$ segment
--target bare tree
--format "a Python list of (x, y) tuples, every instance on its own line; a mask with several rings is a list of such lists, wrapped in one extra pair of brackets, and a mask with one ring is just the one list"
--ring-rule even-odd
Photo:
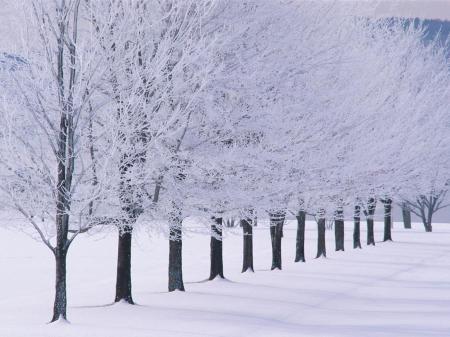
[(446, 201), (447, 190), (441, 190), (435, 193), (432, 192), (428, 195), (419, 195), (414, 201), (406, 200), (404, 202), (409, 208), (412, 213), (419, 217), (422, 221), (426, 232), (432, 232), (432, 219), (434, 214), (438, 211), (449, 206), (450, 206)]

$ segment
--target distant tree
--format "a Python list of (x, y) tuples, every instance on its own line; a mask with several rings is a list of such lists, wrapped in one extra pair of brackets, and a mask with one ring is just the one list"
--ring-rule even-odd
[(411, 229), (411, 211), (410, 207), (407, 202), (404, 201), (401, 203), (402, 215), (404, 226), (405, 229)]
[(343, 206), (342, 207), (341, 205), (335, 213), (334, 219), (335, 239), (335, 250), (338, 251), (344, 251), (344, 237), (345, 233), (344, 228), (344, 213)]
[(367, 223), (367, 245), (375, 245), (374, 228), (374, 216), (376, 208), (376, 202), (377, 204), (376, 198), (372, 197), (368, 199), (367, 205), (364, 209), (364, 213), (366, 217)]
[(316, 258), (323, 257), (321, 256), (326, 257), (326, 247), (325, 234), (326, 226), (325, 211), (320, 209), (316, 216), (316, 220), (318, 227), (318, 234), (317, 253)]
[(428, 195), (419, 195), (416, 199), (412, 201), (406, 200), (405, 203), (412, 213), (413, 213), (421, 219), (424, 225), (426, 232), (432, 232), (432, 219), (434, 214), (438, 211), (449, 206), (446, 202), (446, 198), (447, 190), (441, 190), (437, 192), (432, 192)]
[(388, 197), (387, 197), (380, 199), (384, 207), (384, 236), (383, 241), (392, 241), (392, 235), (391, 231), (392, 225), (392, 199)]

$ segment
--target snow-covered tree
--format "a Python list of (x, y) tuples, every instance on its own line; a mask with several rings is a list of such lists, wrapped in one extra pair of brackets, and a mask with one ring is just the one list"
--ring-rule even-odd
[(16, 71), (3, 74), (5, 79), (1, 85), (9, 90), (2, 91), (1, 119), (3, 127), (0, 139), (1, 201), (22, 214), (31, 228), (35, 230), (39, 238), (53, 253), (56, 261), (56, 276), (54, 310), (52, 320), (66, 319), (67, 302), (66, 293), (66, 259), (70, 245), (78, 235), (99, 224), (97, 214), (110, 186), (110, 161), (114, 154), (114, 135), (108, 127), (110, 122), (99, 87), (105, 71), (105, 55), (92, 39), (92, 31), (82, 19), (83, 8), (81, 2), (60, 0), (55, 2), (34, 1), (24, 4), (24, 11), (29, 13), (26, 44), (22, 47), (22, 57), (24, 61)]

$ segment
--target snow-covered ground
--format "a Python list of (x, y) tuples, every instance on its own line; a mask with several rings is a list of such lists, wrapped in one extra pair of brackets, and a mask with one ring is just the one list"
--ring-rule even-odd
[[(423, 227), (417, 224), (413, 230), (405, 230), (397, 223), (393, 232), (394, 243), (377, 242), (377, 246), (354, 251), (351, 246), (351, 223), (347, 223), (346, 252), (334, 252), (333, 232), (327, 231), (328, 259), (314, 259), (316, 231), (313, 223), (307, 223), (307, 264), (294, 264), (295, 224), (291, 221), (286, 227), (283, 242), (283, 271), (270, 272), (271, 255), (268, 229), (260, 227), (255, 230), (254, 254), (256, 272), (252, 274), (240, 274), (242, 247), (240, 232), (227, 235), (224, 241), (225, 271), (228, 281), (202, 282), (209, 274), (209, 240), (207, 236), (192, 235), (184, 241), (184, 274), (187, 293), (166, 293), (168, 243), (163, 237), (150, 237), (145, 231), (138, 234), (134, 242), (133, 261), (134, 299), (139, 305), (111, 304), (114, 295), (116, 239), (114, 233), (79, 237), (70, 250), (68, 264), (68, 313), (71, 324), (45, 324), (51, 317), (54, 273), (52, 256), (45, 247), (22, 233), (0, 229), (0, 337), (168, 337), (220, 337), (349, 336), (362, 337), (379, 336), (406, 337), (427, 336), (444, 337), (450, 335), (450, 225), (434, 225), (435, 233), (424, 233)], [(377, 240), (382, 237), (381, 226), (378, 222)]]

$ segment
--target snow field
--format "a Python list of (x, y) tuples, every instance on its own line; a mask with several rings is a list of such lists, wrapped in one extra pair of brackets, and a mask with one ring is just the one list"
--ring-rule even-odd
[[(183, 251), (184, 274), (186, 293), (167, 293), (167, 276), (168, 242), (164, 237), (151, 237), (144, 231), (135, 234), (132, 261), (133, 293), (137, 305), (111, 304), (114, 296), (117, 239), (115, 233), (84, 236), (77, 239), (70, 250), (68, 260), (68, 318), (71, 323), (44, 324), (51, 318), (54, 280), (54, 262), (49, 250), (22, 233), (0, 229), (0, 267), (2, 271), (0, 302), (0, 337), (233, 337), (289, 337), (293, 336), (330, 337), (382, 337), (450, 336), (450, 226), (436, 223), (433, 233), (424, 233), (421, 225), (415, 224), (412, 230), (405, 230), (396, 222), (393, 232), (394, 242), (381, 243), (382, 223), (376, 223), (376, 246), (352, 250), (352, 223), (346, 222), (346, 252), (334, 252), (334, 231), (326, 231), (328, 259), (314, 259), (316, 246), (316, 227), (314, 222), (307, 222), (305, 249), (307, 260), (306, 264), (293, 262), (295, 255), (295, 221), (288, 221), (283, 242), (283, 270), (271, 272), (270, 234), (267, 227), (261, 226), (254, 229), (254, 253), (255, 273), (241, 274), (242, 254), (242, 240), (240, 228), (228, 231), (224, 240), (224, 270), (227, 280), (204, 281), (209, 274), (209, 236), (190, 234), (185, 236)], [(362, 243), (365, 238), (364, 223), (362, 223)]]

